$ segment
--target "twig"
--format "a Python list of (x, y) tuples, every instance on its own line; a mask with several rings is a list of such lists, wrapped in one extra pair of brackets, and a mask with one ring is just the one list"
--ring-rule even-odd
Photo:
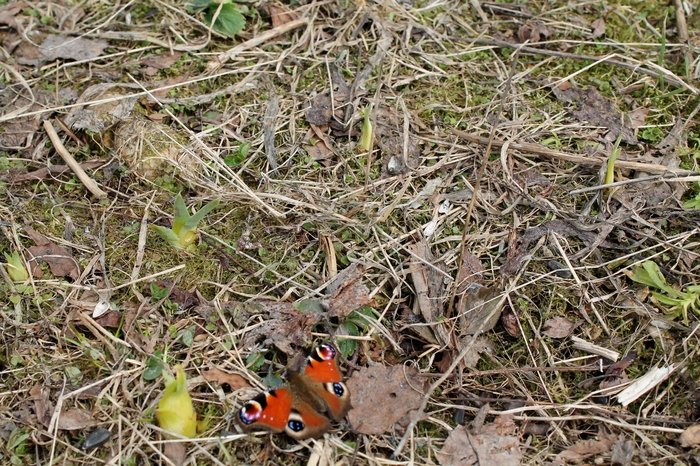
[(89, 191), (99, 199), (103, 199), (107, 197), (107, 193), (99, 188), (97, 184), (83, 169), (62, 143), (52, 124), (49, 120), (45, 120), (43, 123), (44, 128), (54, 146), (54, 148), (83, 184)]
[(206, 67), (208, 72), (213, 72), (221, 68), (222, 65), (240, 53), (244, 51), (257, 46), (277, 36), (307, 24), (309, 18), (301, 18), (269, 30), (253, 38), (238, 45), (227, 51), (220, 54), (214, 59), (208, 62)]
[[(585, 165), (600, 166), (606, 162), (606, 158), (593, 156), (583, 156), (552, 150), (538, 144), (509, 142), (509, 148), (538, 155)], [(678, 175), (696, 175), (697, 172), (669, 167), (664, 165), (618, 160), (615, 162), (616, 168), (629, 169), (653, 173), (672, 173)], [(489, 139), (450, 127), (449, 131), (460, 138), (483, 145), (488, 143)], [(500, 147), (504, 145), (505, 141), (494, 139), (493, 146)]]

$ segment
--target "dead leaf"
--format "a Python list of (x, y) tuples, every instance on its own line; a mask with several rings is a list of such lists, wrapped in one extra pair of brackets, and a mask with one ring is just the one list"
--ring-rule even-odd
[(4, 24), (9, 26), (15, 29), (17, 23), (15, 17), (17, 14), (27, 7), (27, 4), (24, 2), (19, 2), (8, 5), (3, 6), (0, 10), (0, 24)]
[(47, 238), (37, 232), (29, 226), (25, 225), (24, 230), (37, 245), (26, 249), (32, 258), (30, 261), (33, 277), (41, 278), (41, 270), (37, 261), (45, 261), (49, 266), (52, 274), (56, 277), (69, 277), (76, 281), (80, 275), (79, 265), (68, 251), (64, 248), (57, 245)]
[(670, 132), (666, 136), (656, 147), (658, 150), (664, 154), (670, 154), (677, 146), (686, 144), (686, 138), (682, 133), (684, 126), (683, 120), (679, 119), (674, 125)]
[(456, 308), (460, 317), (460, 331), (465, 334), (469, 335), (473, 335), (477, 332), (484, 333), (494, 328), (500, 317), (504, 302), (501, 298), (503, 291), (501, 283), (495, 283), (487, 287), (472, 288), (470, 291), (461, 296), (457, 304)]
[(577, 325), (578, 324), (563, 317), (554, 317), (545, 321), (544, 326), (543, 333), (548, 336), (556, 339), (568, 337)]
[(521, 333), (517, 315), (510, 306), (505, 307), (501, 314), (501, 322), (504, 328), (508, 334), (512, 337), (516, 338), (520, 337)]
[(378, 435), (390, 431), (394, 426), (398, 422), (411, 411), (419, 408), (427, 385), (427, 380), (417, 376), (418, 372), (414, 367), (376, 365), (366, 368), (362, 368), (354, 373), (347, 382), (348, 387), (352, 395), (352, 402), (353, 408), (348, 415), (348, 419), (352, 426), (357, 432), (369, 435)]
[(168, 299), (172, 302), (180, 305), (182, 309), (189, 309), (200, 304), (199, 299), (194, 291), (189, 291), (183, 290), (174, 285), (171, 280), (159, 280), (153, 283), (161, 289), (170, 289)]
[(350, 269), (346, 269), (339, 273), (336, 278), (328, 288), (329, 293), (333, 289), (333, 296), (327, 299), (322, 302), (331, 317), (346, 317), (352, 312), (364, 306), (369, 306), (373, 307), (376, 305), (369, 295), (369, 289), (360, 281), (364, 276), (365, 268), (358, 264)]
[[(492, 342), (486, 338), (482, 337), (476, 337), (476, 338), (467, 354), (464, 357), (462, 361), (463, 367), (476, 368), (480, 358), (481, 353), (487, 352), (494, 353), (495, 350)], [(459, 349), (463, 348), (471, 342), (474, 337), (472, 336), (468, 336), (461, 339), (460, 342)]]
[(279, 27), (298, 19), (298, 15), (292, 11), (289, 10), (281, 6), (268, 3), (265, 6), (266, 9), (271, 18), (273, 28)]
[(558, 465), (562, 465), (568, 463), (579, 463), (592, 456), (608, 453), (617, 439), (616, 435), (610, 434), (600, 434), (598, 440), (593, 439), (580, 441), (558, 454), (554, 459), (553, 464)]
[(463, 293), (473, 284), (483, 285), (483, 274), (484, 270), (483, 266), (478, 258), (468, 251), (465, 251), (461, 267), (459, 271), (456, 285), (457, 289), (456, 293), (460, 295)]
[(169, 441), (164, 443), (163, 448), (163, 454), (176, 466), (183, 466), (187, 458), (186, 447), (184, 443), (178, 442)]
[(682, 447), (687, 448), (693, 447), (700, 444), (700, 424), (696, 424), (685, 429), (681, 435), (679, 440)]
[(612, 445), (611, 452), (611, 463), (614, 465), (630, 466), (632, 459), (636, 453), (635, 445), (633, 441), (628, 439), (625, 439), (623, 435), (619, 435), (617, 441)]
[(311, 311), (302, 312), (289, 302), (278, 302), (262, 300), (252, 302), (242, 303), (233, 301), (220, 303), (223, 312), (231, 314), (234, 322), (237, 326), (244, 327), (250, 319), (264, 319), (262, 324), (246, 334), (242, 343), (244, 347), (251, 347), (263, 337), (262, 346), (274, 345), (286, 354), (293, 355), (297, 353), (297, 349), (312, 341), (311, 328), (323, 318), (324, 313)]
[(202, 371), (201, 374), (207, 381), (217, 383), (221, 385), (228, 384), (232, 390), (237, 390), (241, 388), (245, 388), (250, 386), (244, 377), (238, 374), (230, 373), (216, 367), (212, 367), (210, 370)]
[(606, 26), (604, 18), (601, 17), (595, 20), (591, 23), (592, 33), (592, 39), (596, 39), (605, 35), (606, 31)]
[(61, 430), (75, 431), (90, 427), (96, 424), (96, 422), (87, 411), (73, 408), (73, 409), (62, 410), (58, 419), (57, 428)]
[[(406, 247), (413, 255), (410, 261), (410, 274), (414, 285), (418, 309), (426, 322), (432, 324), (437, 322), (438, 317), (442, 315), (442, 306), (445, 295), (444, 290), (444, 276), (445, 264), (434, 257), (427, 243), (423, 240), (419, 243), (410, 244)], [(435, 334), (440, 344), (448, 344), (450, 340), (448, 331), (443, 323), (439, 323), (430, 327)]]
[(322, 94), (318, 94), (312, 101), (310, 106), (306, 111), (306, 118), (309, 123), (318, 126), (328, 125), (330, 123), (333, 113), (332, 102), (329, 93), (324, 93)]
[(111, 310), (101, 315), (94, 320), (103, 327), (108, 328), (119, 328), (120, 324), (122, 321), (122, 313), (116, 310)]
[(633, 129), (637, 129), (645, 125), (645, 121), (647, 116), (649, 112), (648, 108), (640, 107), (626, 114), (629, 123), (629, 127)]
[(33, 402), (34, 406), (34, 412), (38, 422), (46, 426), (49, 424), (53, 411), (53, 409), (48, 399), (49, 393), (48, 389), (44, 389), (40, 384), (36, 384), (29, 391), (30, 398)]
[(480, 410), (475, 419), (472, 427), (468, 429), (464, 426), (459, 426), (451, 432), (440, 451), (436, 452), (436, 456), (440, 464), (444, 466), (496, 465), (503, 466), (513, 466), (520, 465), (522, 454), (520, 450), (518, 438), (515, 434), (517, 429), (512, 417), (508, 415), (497, 416), (492, 424), (483, 424), (485, 413), (491, 408), (486, 404)]
[(538, 21), (529, 21), (518, 28), (518, 37), (521, 43), (528, 41), (531, 43), (545, 41), (552, 35), (551, 29), (544, 24)]
[[(29, 137), (36, 132), (39, 126), (40, 122), (38, 119), (29, 117), (23, 117), (13, 121), (2, 122), (2, 132), (0, 132), (0, 148), (5, 149), (23, 149)], [(6, 112), (11, 109), (5, 108)]]
[(610, 132), (610, 139), (615, 140), (622, 131), (622, 141), (628, 144), (637, 144), (637, 140), (632, 129), (626, 125), (621, 113), (612, 102), (602, 96), (595, 88), (591, 87), (584, 89), (573, 87), (564, 90), (559, 86), (553, 86), (552, 91), (558, 100), (572, 104), (570, 110), (571, 116), (577, 120), (587, 122), (591, 124), (607, 128)]
[(174, 51), (171, 53), (166, 53), (151, 57), (141, 61), (141, 64), (161, 70), (170, 68), (182, 57), (183, 53), (178, 51)]
[[(30, 181), (44, 180), (50, 176), (57, 176), (66, 173), (72, 173), (71, 169), (66, 165), (51, 165), (53, 166), (43, 168), (27, 173), (23, 173), (12, 176), (8, 181), (12, 184)], [(81, 163), (80, 166), (85, 170), (89, 170), (103, 166), (106, 162), (97, 160), (98, 161), (93, 161)]]
[(61, 35), (49, 34), (38, 49), (38, 53), (33, 58), (26, 55), (16, 55), (17, 60), (20, 64), (38, 66), (48, 62), (52, 62), (59, 58), (68, 60), (85, 61), (93, 60), (99, 57), (109, 45), (106, 40), (100, 39), (92, 39), (81, 37), (72, 37), (65, 35)]

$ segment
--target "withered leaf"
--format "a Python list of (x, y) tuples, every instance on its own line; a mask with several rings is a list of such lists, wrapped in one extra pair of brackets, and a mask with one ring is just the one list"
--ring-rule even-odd
[[(492, 424), (483, 424), (483, 419), (478, 413), (473, 425), (470, 430), (463, 426), (459, 426), (450, 433), (442, 449), (435, 453), (440, 465), (447, 466), (493, 465), (506, 466), (515, 466), (520, 464), (522, 456), (519, 446), (519, 441), (516, 435), (516, 426), (511, 415), (505, 415), (497, 416)], [(481, 408), (480, 413), (489, 409), (489, 404)]]
[(682, 447), (687, 448), (695, 446), (700, 444), (700, 424), (696, 424), (687, 428), (680, 436), (680, 443)]
[(501, 322), (503, 326), (506, 331), (511, 337), (517, 338), (521, 335), (520, 328), (518, 322), (518, 316), (509, 306), (504, 308), (501, 315)]
[(591, 24), (592, 30), (592, 38), (595, 39), (604, 36), (606, 32), (606, 28), (605, 19), (601, 17), (595, 20)]
[(543, 333), (548, 336), (555, 339), (568, 337), (577, 325), (578, 324), (563, 317), (554, 317), (545, 321), (544, 326)]
[(568, 463), (579, 463), (592, 456), (610, 452), (612, 446), (617, 439), (616, 435), (608, 434), (601, 434), (598, 439), (586, 440), (580, 441), (567, 449), (557, 454), (552, 464), (561, 465)]
[(635, 144), (638, 142), (633, 130), (627, 125), (621, 113), (612, 102), (603, 97), (595, 88), (591, 87), (584, 89), (571, 86), (566, 89), (562, 89), (562, 86), (553, 86), (552, 91), (558, 100), (572, 104), (570, 112), (575, 119), (607, 128), (611, 134), (611, 139), (615, 140), (622, 131), (622, 141), (628, 144)]
[(81, 37), (73, 37), (65, 35), (61, 35), (49, 34), (38, 49), (39, 55), (37, 58), (29, 59), (23, 56), (17, 56), (17, 61), (22, 64), (29, 65), (40, 65), (44, 63), (53, 61), (60, 58), (71, 60), (92, 60), (100, 56), (109, 45), (105, 39), (92, 39)]
[(330, 123), (332, 117), (333, 111), (331, 99), (329, 93), (325, 93), (319, 94), (312, 100), (310, 107), (306, 110), (306, 118), (309, 123), (318, 126), (326, 125)]
[(59, 416), (57, 425), (58, 429), (72, 431), (76, 431), (95, 425), (96, 421), (91, 417), (90, 413), (84, 410), (74, 408), (72, 409), (62, 410)]
[(502, 287), (499, 283), (495, 283), (487, 287), (474, 288), (468, 292), (461, 296), (456, 307), (459, 313), (461, 330), (464, 334), (470, 335), (487, 332), (493, 328), (499, 320), (503, 304), (501, 297), (503, 292)]
[(186, 446), (182, 443), (178, 442), (169, 441), (164, 443), (163, 449), (163, 453), (174, 465), (179, 466), (183, 466), (187, 458)]
[(41, 272), (39, 265), (36, 261), (45, 261), (49, 266), (52, 274), (57, 277), (69, 277), (76, 281), (80, 277), (79, 265), (68, 251), (64, 248), (57, 245), (47, 238), (37, 232), (29, 226), (25, 225), (24, 230), (38, 245), (27, 248), (28, 252), (34, 260), (30, 261), (33, 277), (41, 277)]
[(352, 395), (352, 402), (353, 408), (348, 415), (348, 419), (355, 431), (369, 435), (378, 435), (390, 431), (397, 422), (411, 411), (419, 408), (422, 401), (423, 394), (427, 387), (427, 380), (418, 376), (418, 371), (413, 367), (376, 365), (366, 368), (362, 368), (354, 373), (347, 382), (348, 387)]
[(202, 376), (208, 381), (217, 383), (221, 385), (228, 384), (232, 390), (239, 390), (237, 389), (248, 387), (249, 385), (245, 378), (238, 374), (230, 373), (216, 367), (213, 367), (209, 370), (201, 372)]

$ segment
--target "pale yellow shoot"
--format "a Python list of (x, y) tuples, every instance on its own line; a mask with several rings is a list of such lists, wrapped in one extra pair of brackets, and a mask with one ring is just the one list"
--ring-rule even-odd
[(372, 104), (371, 103), (364, 107), (363, 114), (364, 118), (361, 135), (360, 142), (360, 146), (364, 151), (368, 152), (372, 149), (373, 128), (370, 120), (370, 116), (372, 108)]
[(191, 398), (187, 390), (186, 378), (183, 369), (181, 365), (174, 366), (175, 378), (163, 371), (163, 375), (166, 387), (163, 396), (158, 405), (158, 409), (156, 415), (159, 425), (164, 429), (183, 436), (192, 438), (196, 436), (197, 430), (197, 417), (192, 402)]

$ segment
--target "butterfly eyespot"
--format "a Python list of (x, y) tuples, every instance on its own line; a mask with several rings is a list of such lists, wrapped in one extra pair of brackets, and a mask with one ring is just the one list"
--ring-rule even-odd
[(288, 428), (293, 431), (296, 432), (300, 432), (304, 430), (306, 425), (302, 422), (297, 420), (291, 420), (289, 421), (288, 422)]
[(320, 361), (328, 361), (334, 359), (336, 355), (336, 350), (331, 346), (327, 344), (322, 344), (317, 347), (315, 353), (314, 358)]
[(345, 395), (346, 391), (346, 390), (345, 386), (341, 383), (340, 383), (334, 382), (336, 383), (329, 383), (325, 384), (326, 389), (328, 392), (333, 394), (339, 398), (341, 398)]
[(263, 411), (264, 407), (259, 402), (252, 400), (254, 401), (247, 402), (241, 409), (239, 413), (239, 418), (241, 422), (247, 425), (251, 424), (259, 419)]

